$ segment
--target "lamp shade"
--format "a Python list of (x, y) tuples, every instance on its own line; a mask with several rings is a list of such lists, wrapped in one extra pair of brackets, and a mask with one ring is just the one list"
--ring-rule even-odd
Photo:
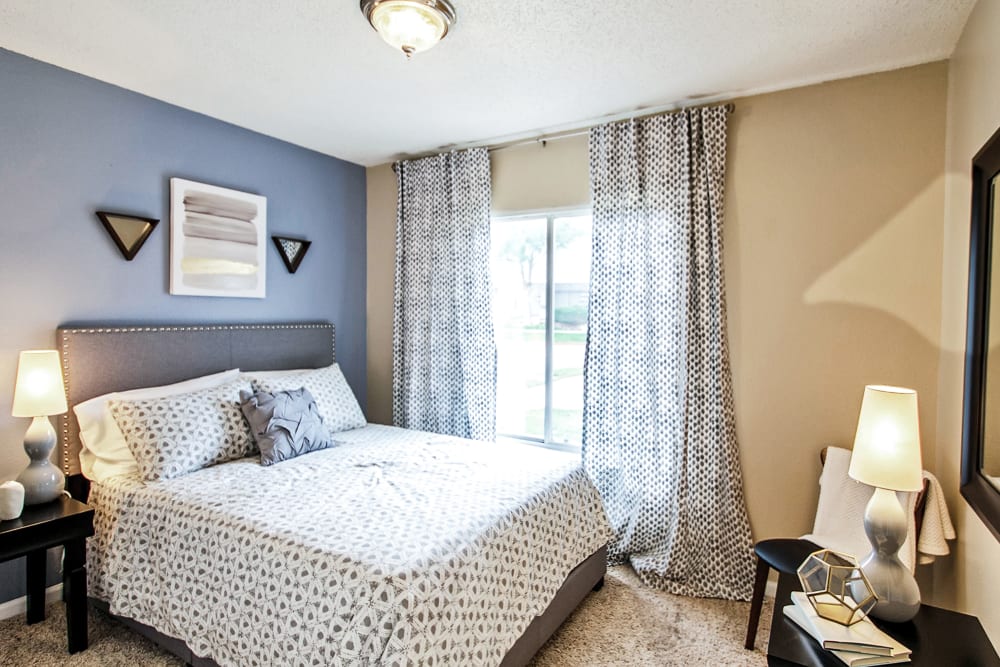
[(56, 415), (68, 411), (58, 351), (54, 350), (21, 351), (18, 365), (12, 411), (13, 417), (32, 417)]
[(868, 385), (865, 389), (849, 471), (850, 478), (875, 487), (899, 491), (919, 491), (922, 487), (922, 467), (917, 400), (917, 393), (911, 389), (886, 386)]

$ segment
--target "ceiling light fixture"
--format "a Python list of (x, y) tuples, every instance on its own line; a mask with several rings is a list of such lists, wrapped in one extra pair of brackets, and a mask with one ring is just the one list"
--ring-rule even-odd
[(362, 11), (372, 26), (389, 45), (402, 51), (408, 59), (414, 54), (430, 49), (448, 34), (449, 29), (456, 21), (456, 13), (449, 0), (361, 0), (360, 5)]

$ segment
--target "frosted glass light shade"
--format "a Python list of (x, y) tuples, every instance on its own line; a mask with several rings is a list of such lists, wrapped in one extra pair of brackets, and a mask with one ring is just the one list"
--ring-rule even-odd
[(66, 412), (68, 408), (66, 400), (59, 355), (57, 350), (35, 350), (20, 352), (12, 410), (13, 417), (32, 417), (56, 415)]
[(887, 386), (869, 385), (865, 389), (849, 471), (850, 478), (875, 487), (898, 491), (919, 491), (922, 487), (922, 467), (917, 400), (917, 393), (911, 389)]
[(448, 32), (450, 25), (455, 21), (455, 13), (450, 4), (444, 0), (362, 0), (362, 9), (373, 27), (386, 43), (404, 52), (407, 56), (427, 50), (437, 44)]

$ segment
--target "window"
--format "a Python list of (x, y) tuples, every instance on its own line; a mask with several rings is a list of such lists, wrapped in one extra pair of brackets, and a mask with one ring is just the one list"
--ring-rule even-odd
[(589, 212), (497, 218), (492, 221), (491, 259), (493, 310), (497, 347), (497, 429), (500, 434), (555, 445), (579, 446), (582, 441), (583, 373), (587, 326), (591, 253), (591, 217)]

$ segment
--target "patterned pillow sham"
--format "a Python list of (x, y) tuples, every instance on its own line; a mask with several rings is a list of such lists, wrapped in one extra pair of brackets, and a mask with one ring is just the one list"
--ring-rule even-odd
[(281, 377), (253, 378), (254, 391), (276, 392), (306, 388), (314, 398), (319, 412), (329, 432), (333, 433), (362, 427), (367, 425), (365, 417), (338, 364), (335, 363), (327, 367), (291, 374)]
[(240, 376), (240, 368), (195, 378), (172, 384), (110, 393), (87, 400), (72, 407), (79, 425), (79, 436), (81, 443), (80, 459), (82, 472), (90, 480), (100, 482), (119, 474), (135, 474), (138, 470), (138, 466), (118, 426), (107, 405), (110, 400), (132, 401), (177, 395), (219, 386), (237, 380)]
[(244, 378), (212, 388), (167, 397), (132, 401), (110, 400), (108, 405), (138, 465), (140, 476), (147, 481), (157, 481), (177, 477), (211, 465), (248, 456), (257, 452), (256, 445), (240, 410), (240, 392), (250, 390), (250, 385)]
[(310, 452), (327, 448), (332, 445), (330, 434), (323, 422), (313, 397), (305, 387), (296, 390), (280, 391), (272, 393), (262, 391), (255, 393), (240, 391), (241, 409), (248, 422), (261, 455), (261, 464), (266, 466)]

